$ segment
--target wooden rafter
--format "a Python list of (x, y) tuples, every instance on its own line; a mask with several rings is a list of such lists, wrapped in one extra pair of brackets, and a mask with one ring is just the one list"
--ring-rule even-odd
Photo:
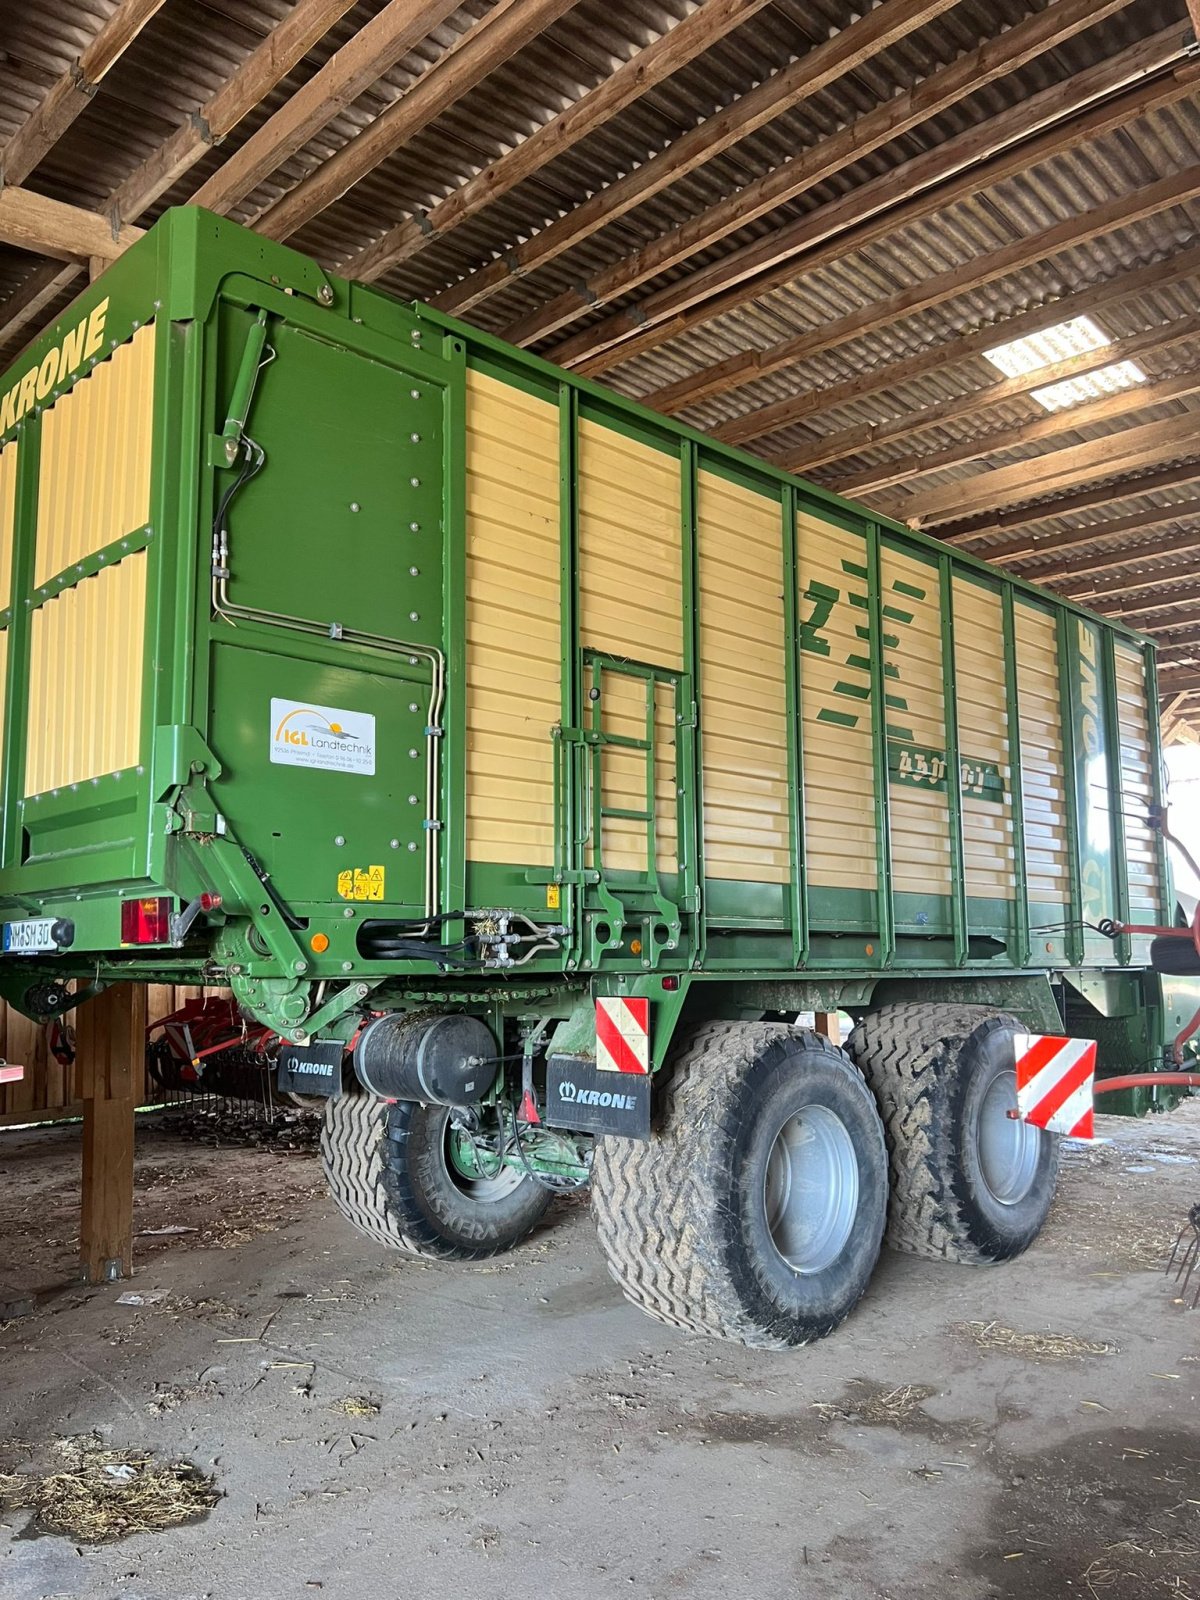
[(393, 0), (361, 29), (220, 167), (193, 196), (193, 202), (221, 213), (243, 199), (400, 60), (408, 51), (458, 8), (459, 0)]
[(1106, 479), (1148, 465), (1197, 453), (1197, 414), (1190, 412), (1166, 422), (1147, 423), (1095, 440), (1049, 451), (1017, 463), (977, 473), (963, 479), (881, 504), (886, 513), (902, 519), (919, 516), (922, 526), (948, 520), (982, 510), (1027, 501), (1034, 495), (1062, 490), (1091, 479)]
[(123, 218), (135, 220), (251, 112), (353, 5), (356, 0), (297, 0), (295, 7), (200, 110), (197, 116), (186, 122), (116, 190), (110, 202)]
[(496, 4), (404, 94), (357, 135), (260, 216), (256, 224), (259, 232), (283, 241), (334, 202), (395, 151), (567, 11), (576, 0), (498, 0)]
[[(1060, 297), (1052, 302), (936, 344), (912, 356), (885, 363), (846, 380), (815, 390), (808, 390), (756, 410), (709, 430), (713, 436), (727, 443), (744, 444), (810, 418), (879, 395), (933, 373), (954, 377), (957, 365), (968, 364), (968, 377), (975, 373), (974, 358), (997, 344), (1039, 333), (1063, 320), (1096, 313), (1150, 290), (1159, 290), (1200, 273), (1199, 247)], [(854, 451), (877, 441), (889, 424), (879, 424), (865, 438), (863, 429), (845, 430), (855, 436)], [(899, 419), (897, 424), (919, 423), (930, 414), (926, 411)], [(836, 434), (813, 444), (814, 452), (842, 437)], [(799, 471), (818, 462), (804, 456)], [(799, 449), (787, 461), (802, 461)], [(999, 380), (988, 393), (1010, 380)]]
[(465, 222), (578, 143), (634, 101), (699, 56), (762, 9), (771, 0), (705, 0), (696, 10), (635, 54), (590, 91), (426, 211), (416, 212), (387, 231), (380, 239), (347, 261), (341, 269), (350, 278), (372, 282)]
[(632, 346), (640, 353), (742, 306), (944, 209), (1050, 158), (1110, 132), (1150, 110), (1187, 96), (1200, 78), (1200, 65), (1192, 63), (1105, 100), (1100, 85), (1126, 81), (1127, 71), (1120, 59), (1104, 62), (998, 116), (853, 191), (854, 206), (847, 196), (770, 233), (719, 261), (653, 293), (633, 309), (633, 321), (640, 330), (626, 345), (610, 336), (629, 332), (611, 320), (547, 352), (552, 358), (593, 377), (628, 359)]
[(794, 106), (808, 98), (949, 7), (949, 0), (887, 0), (784, 68), (641, 163), (633, 172), (609, 185), (530, 238), (504, 252), (496, 261), (432, 300), (438, 308), (462, 314), (514, 278), (523, 277), (623, 215)]
[(107, 260), (113, 260), (142, 235), (141, 229), (127, 225), (116, 227), (103, 215), (54, 200), (32, 191), (15, 187), (0, 188), (0, 240), (28, 251), (73, 263), (82, 258), (97, 256)]
[(0, 152), (0, 185), (21, 185), (92, 100), (98, 85), (164, 4), (164, 0), (121, 0), (74, 63), (53, 82), (39, 104)]
[(742, 352), (643, 397), (644, 404), (673, 415), (717, 394), (728, 392), (855, 339), (880, 331), (893, 323), (966, 294), (1064, 251), (1123, 227), (1129, 226), (1200, 195), (1200, 164), (1093, 208), (1083, 216), (1068, 219), (1038, 234), (1016, 241), (967, 265), (933, 275), (883, 300), (767, 349)]
[[(181, 175), (198, 162), (214, 142), (225, 135), (287, 75), (329, 29), (353, 4), (355, 0), (298, 0), (288, 16), (257, 46), (224, 85), (123, 183), (97, 215), (105, 218), (116, 217), (125, 223), (135, 222)], [(27, 283), (0, 307), (0, 340), (10, 340), (74, 282), (84, 269), (73, 265), (62, 268), (42, 266), (36, 269)], [(74, 254), (97, 254), (80, 249)]]
[(904, 458), (833, 481), (830, 485), (836, 492), (852, 497), (873, 495), (882, 489), (913, 480), (933, 472), (979, 460), (1184, 398), (1200, 391), (1200, 372), (1189, 372), (1102, 396), (1091, 402), (1071, 406), (928, 453)]
[(1114, 503), (1192, 484), (1200, 480), (1200, 462), (1187, 462), (1151, 473), (1142, 474), (1125, 482), (1106, 483), (1101, 487), (1079, 491), (1049, 500), (1012, 508), (991, 508), (978, 515), (938, 530), (939, 537), (952, 545), (969, 544), (977, 540), (1060, 517), (1074, 515), (1108, 507)]
[[(505, 330), (505, 337), (528, 344), (555, 332), (593, 307), (629, 292), (815, 186), (1092, 24), (1097, 18), (1083, 0), (1060, 0), (867, 114), (622, 261), (602, 271)], [(873, 183), (855, 186), (863, 201), (859, 221), (872, 214), (874, 196), (890, 207), (900, 193), (939, 180), (955, 167), (957, 151), (966, 151), (968, 160), (979, 161), (982, 128), (989, 128), (1002, 141), (1017, 136), (1006, 129), (1038, 126), (1064, 108), (1064, 96), (1074, 96), (1078, 105), (1178, 56), (1184, 31), (1175, 27), (1080, 75), (1078, 83), (1055, 85), (1014, 110), (973, 129)], [(646, 327), (678, 313), (736, 279), (726, 275), (740, 261), (748, 274), (758, 271), (756, 246), (749, 246), (709, 268), (701, 269), (553, 348), (553, 358), (569, 366), (609, 348)], [(1118, 10), (1128, 0), (1106, 0), (1106, 11)]]
[[(1006, 566), (1048, 556), (1058, 558), (1066, 552), (1097, 545), (1130, 533), (1138, 533), (1166, 524), (1187, 522), (1200, 518), (1200, 499), (1095, 523), (1080, 529), (1050, 533), (1000, 548), (989, 547), (981, 553), (990, 561)], [(1038, 569), (1038, 581), (1052, 581), (1075, 572), (1104, 569), (1106, 563), (1123, 564), (1130, 559), (1128, 547), (1121, 544)], [(1187, 540), (1198, 536), (1182, 531), (1165, 536), (1153, 549), (1168, 549), (1173, 539)]]
[[(1148, 589), (1160, 588), (1165, 584), (1200, 577), (1200, 573), (1180, 565), (1173, 565), (1155, 570), (1132, 573), (1127, 570), (1104, 576), (1094, 576), (1073, 582), (1061, 582), (1054, 585), (1062, 592), (1075, 599), (1083, 600), (1087, 597), (1107, 597), (1111, 595), (1135, 594)], [(1127, 569), (1144, 561), (1157, 559), (1160, 552), (1140, 549), (1126, 552), (1122, 566)], [(1194, 535), (1183, 545), (1178, 553), (1195, 554), (1200, 552), (1200, 540)], [(1034, 575), (1036, 582), (1048, 581), (1040, 575)]]
[[(1182, 341), (1200, 337), (1200, 331), (1193, 318), (1180, 318), (1175, 322), (1046, 365), (1032, 371), (986, 383), (984, 387), (883, 422), (842, 429), (808, 445), (771, 456), (772, 461), (790, 471), (806, 472), (897, 440), (909, 443), (922, 432), (951, 420), (956, 424), (1004, 403), (1030, 395), (1032, 391), (1074, 377), (1085, 376), (1111, 364), (1156, 355)], [(990, 330), (991, 347), (1019, 336), (1010, 334), (1005, 324)], [(1074, 314), (1055, 303), (1058, 322)], [(950, 375), (945, 367), (939, 369), (942, 378)]]

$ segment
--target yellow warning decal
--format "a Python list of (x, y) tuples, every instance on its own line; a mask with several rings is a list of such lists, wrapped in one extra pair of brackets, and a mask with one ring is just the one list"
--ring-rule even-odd
[(357, 901), (383, 901), (385, 892), (385, 868), (381, 865), (374, 865), (367, 868), (356, 868), (344, 870), (338, 874), (337, 891), (341, 899)]
[(549, 910), (560, 910), (561, 898), (560, 886), (556, 884), (551, 884), (546, 886), (546, 908)]

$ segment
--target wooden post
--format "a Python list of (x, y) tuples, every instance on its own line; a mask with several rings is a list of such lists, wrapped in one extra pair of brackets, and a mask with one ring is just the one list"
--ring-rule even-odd
[(91, 1284), (112, 1281), (132, 1273), (134, 1113), (142, 1078), (146, 1016), (146, 989), (135, 983), (118, 983), (82, 1005), (76, 1014), (77, 1058), (84, 1113), (80, 1253), (83, 1280)]
[(830, 1012), (816, 1011), (814, 1015), (814, 1028), (816, 1032), (822, 1034), (836, 1044), (841, 1045), (841, 1032), (838, 1012)]

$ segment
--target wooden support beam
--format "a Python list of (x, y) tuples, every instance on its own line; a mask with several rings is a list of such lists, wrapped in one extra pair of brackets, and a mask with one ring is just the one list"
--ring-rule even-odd
[[(975, 261), (923, 279), (893, 296), (767, 349), (742, 352), (645, 396), (642, 403), (672, 415), (713, 396), (728, 392), (855, 339), (880, 331), (893, 323), (962, 296), (1062, 252), (1186, 202), (1200, 194), (1200, 165), (1193, 166), (1020, 240)], [(1042, 160), (1051, 148), (1064, 151), (1081, 137), (1080, 124), (1120, 126), (1115, 104), (1035, 141), (1021, 153)], [(1121, 111), (1131, 116), (1143, 114), (1155, 96), (1178, 98), (1184, 91), (1177, 76), (1121, 96)], [(667, 326), (683, 332), (727, 309), (723, 301), (716, 301)], [(977, 187), (990, 182), (990, 174), (976, 174)], [(842, 253), (855, 249), (855, 235), (846, 240)], [(1007, 170), (1015, 158), (1006, 155), (997, 160)], [(739, 288), (742, 299), (752, 296)]]
[[(932, 373), (954, 377), (956, 364), (966, 364), (973, 378), (975, 357), (999, 344), (1038, 333), (1064, 320), (1097, 313), (1149, 291), (1157, 291), (1200, 273), (1199, 247), (1071, 293), (1026, 312), (955, 337), (894, 362), (887, 362), (839, 383), (799, 393), (707, 430), (715, 437), (730, 444), (743, 444), (814, 417), (886, 392)], [(878, 424), (870, 430), (854, 429), (857, 449), (878, 441), (890, 424)], [(897, 419), (897, 426), (928, 418), (929, 410)], [(812, 449), (816, 453), (841, 435), (831, 435), (828, 440), (815, 441)], [(991, 394), (1012, 380), (1002, 380), (983, 393)], [(803, 454), (798, 449), (787, 460), (800, 462)], [(805, 458), (800, 469), (822, 463)], [(1067, 363), (1055, 363), (1056, 370)]]
[[(1117, 615), (1127, 620), (1165, 610), (1174, 610), (1200, 602), (1200, 582), (1182, 585), (1172, 585), (1169, 593), (1155, 597), (1140, 595), (1107, 598), (1093, 608), (1107, 615)], [(1157, 631), (1149, 628), (1143, 629), (1141, 622), (1131, 623), (1143, 631)]]
[(796, 280), (799, 275), (827, 266), (1039, 163), (1107, 133), (1151, 109), (1185, 97), (1200, 78), (1200, 67), (1193, 62), (1113, 96), (1111, 92), (1129, 79), (1123, 56), (1092, 66), (1065, 85), (1058, 85), (904, 164), (852, 193), (820, 208), (647, 297), (632, 310), (546, 352), (550, 358), (593, 377), (628, 359), (627, 347), (611, 336), (634, 333), (639, 354)]
[[(1111, 596), (1134, 595), (1172, 583), (1200, 578), (1200, 570), (1179, 564), (1133, 573), (1128, 568), (1158, 558), (1143, 550), (1127, 551), (1122, 564), (1126, 570), (1105, 576), (1097, 576), (1079, 581), (1058, 583), (1055, 587), (1070, 598), (1088, 606)], [(1182, 551), (1174, 553), (1193, 554), (1200, 553), (1200, 541), (1193, 535)], [(1048, 581), (1039, 576), (1034, 581)]]
[[(504, 332), (516, 342), (528, 343), (555, 332), (594, 307), (628, 293), (787, 202), (802, 195), (926, 121), (1092, 25), (1098, 19), (1083, 0), (1063, 0), (1026, 19), (848, 125), (618, 263), (599, 272)], [(1128, 83), (1149, 67), (1164, 65), (1181, 54), (1185, 30), (1176, 26), (1085, 72), (1070, 83), (1057, 85), (985, 124), (1004, 143), (1020, 133), (1000, 134), (1001, 129), (1037, 128), (1061, 111), (1068, 96), (1081, 108), (1098, 95)], [(760, 268), (737, 251), (712, 267), (695, 272), (554, 348), (550, 358), (571, 366), (708, 297), (713, 279), (727, 287), (735, 262), (746, 262), (750, 273)], [(953, 170), (955, 150), (966, 151), (969, 161), (981, 160), (978, 126), (875, 182), (856, 186), (864, 205), (859, 215), (822, 207), (825, 216), (850, 215), (849, 227)], [(1108, 12), (1120, 9), (1129, 0), (1105, 0)]]
[(1167, 422), (1146, 423), (1111, 436), (1048, 452), (1012, 465), (985, 471), (943, 486), (927, 489), (881, 505), (886, 514), (905, 520), (911, 517), (926, 526), (987, 509), (1026, 502), (1034, 496), (1066, 489), (1087, 480), (1106, 480), (1139, 467), (1194, 454), (1197, 448), (1197, 417), (1191, 412)]
[[(1055, 530), (1018, 539), (999, 548), (989, 544), (986, 550), (986, 559), (1006, 565), (1022, 561), (1035, 556), (1060, 553), (1101, 543), (1113, 538), (1168, 524), (1187, 521), (1200, 516), (1200, 500), (1192, 500), (1145, 510), (1066, 530)], [(979, 536), (954, 541), (962, 546), (972, 544)]]
[(486, 267), (432, 300), (439, 309), (461, 313), (471, 308), (513, 279), (525, 276), (620, 217), (839, 78), (858, 68), (880, 51), (950, 7), (946, 0), (887, 0), (675, 140), (526, 241), (515, 245)]
[(814, 1013), (814, 1030), (839, 1046), (841, 1045), (840, 1012), (819, 1011)]
[(1194, 693), (1200, 690), (1200, 670), (1189, 668), (1160, 674), (1159, 681), (1160, 694), (1176, 695), (1182, 693)]
[[(1039, 583), (1050, 583), (1063, 588), (1063, 592), (1075, 593), (1075, 586), (1070, 582), (1079, 574), (1092, 574), (1126, 568), (1132, 563), (1147, 560), (1156, 560), (1169, 555), (1200, 555), (1200, 530), (1184, 530), (1147, 544), (1140, 544), (1133, 548), (1125, 544), (1071, 559), (1060, 564), (1041, 567), (1026, 576)], [(1006, 554), (999, 556), (999, 565), (1013, 565), (1013, 559)], [(1057, 551), (1061, 546), (1048, 543), (1046, 551)], [(1200, 515), (1200, 505), (1195, 514)], [(989, 559), (996, 559), (988, 552)]]
[(164, 0), (121, 0), (76, 61), (52, 83), (39, 105), (0, 151), (0, 185), (20, 185), (90, 103), (100, 82), (164, 4)]
[(121, 217), (134, 221), (258, 105), (353, 5), (356, 0), (297, 0), (292, 9), (210, 99), (129, 176), (115, 192), (110, 203)]
[(143, 230), (128, 225), (116, 226), (107, 216), (58, 201), (26, 189), (6, 187), (0, 190), (0, 240), (31, 252), (70, 261), (97, 256), (110, 262), (142, 236)]
[(284, 240), (342, 196), (361, 179), (566, 12), (576, 0), (497, 0), (496, 4), (398, 99), (357, 135), (257, 219), (257, 230), (277, 240)]
[(312, 139), (330, 121), (365, 92), (404, 55), (458, 8), (458, 0), (393, 0), (358, 32), (197, 190), (192, 201), (219, 213), (226, 212)]
[[(808, 445), (769, 457), (785, 470), (803, 473), (900, 439), (907, 443), (924, 431), (950, 421), (957, 423), (1004, 403), (1030, 395), (1032, 391), (1070, 378), (1086, 376), (1110, 364), (1159, 354), (1178, 343), (1200, 337), (1200, 329), (1192, 318), (1180, 318), (1175, 322), (1046, 365), (1029, 372), (991, 382), (971, 394), (958, 395), (915, 412), (898, 415), (884, 422), (842, 429)], [(991, 347), (1009, 341), (1003, 325), (990, 331)], [(1059, 309), (1058, 320), (1067, 320), (1073, 313)], [(952, 376), (944, 367), (939, 375)]]
[[(131, 174), (97, 215), (105, 219), (113, 215), (131, 224), (277, 85), (341, 16), (350, 10), (355, 0), (297, 0), (290, 12), (206, 103)], [(10, 340), (16, 332), (33, 324), (40, 312), (82, 275), (83, 265), (42, 269), (0, 309), (0, 341)]]
[(1124, 482), (1108, 484), (1028, 505), (1002, 510), (992, 508), (977, 516), (938, 530), (938, 537), (954, 545), (970, 544), (978, 539), (1046, 521), (1106, 507), (1118, 502), (1188, 485), (1200, 480), (1200, 462), (1187, 462), (1152, 473), (1146, 473)]
[(1200, 372), (1191, 372), (1104, 395), (1094, 401), (1043, 414), (1027, 422), (999, 430), (922, 455), (907, 457), (822, 484), (848, 497), (866, 496), (947, 468), (981, 460), (994, 455), (1184, 398), (1200, 391)]
[(76, 1014), (77, 1058), (84, 1109), (83, 1130), (83, 1185), (80, 1246), (82, 1272), (86, 1283), (101, 1283), (127, 1276), (132, 1272), (132, 1234), (134, 1123), (137, 1087), (142, 1080), (145, 1051), (146, 993), (143, 985), (120, 982), (81, 1006)]
[(619, 66), (609, 76), (438, 203), (403, 220), (340, 268), (347, 277), (371, 282), (471, 218), (579, 142), (625, 108), (751, 18), (771, 0), (703, 0), (699, 7)]

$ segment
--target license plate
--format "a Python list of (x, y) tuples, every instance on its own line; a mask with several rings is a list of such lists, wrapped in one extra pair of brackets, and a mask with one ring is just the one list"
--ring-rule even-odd
[(3, 953), (8, 954), (31, 954), (55, 951), (58, 947), (53, 935), (57, 918), (35, 918), (3, 923)]

